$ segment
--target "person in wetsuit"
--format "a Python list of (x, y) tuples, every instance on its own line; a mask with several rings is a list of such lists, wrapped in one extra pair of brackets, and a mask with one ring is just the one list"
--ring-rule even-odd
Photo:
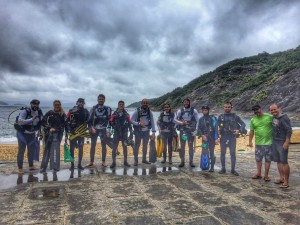
[[(87, 129), (87, 125), (89, 118), (89, 114), (88, 110), (84, 108), (85, 100), (82, 98), (78, 98), (78, 99), (75, 106), (71, 109), (69, 111), (67, 115), (67, 120), (68, 132), (72, 134), (76, 134), (76, 129), (80, 127), (85, 128)], [(76, 146), (78, 149), (78, 164), (77, 168), (80, 170), (84, 170), (84, 168), (81, 163), (82, 161), (83, 155), (84, 137), (80, 136), (76, 137), (72, 140), (70, 140), (70, 152), (73, 159), (74, 159), (74, 151)], [(74, 162), (71, 162), (71, 165), (70, 170), (74, 170)]]
[(129, 138), (131, 141), (133, 137), (133, 131), (130, 116), (125, 109), (125, 102), (121, 100), (118, 103), (118, 107), (115, 112), (111, 115), (110, 119), (110, 123), (113, 130), (114, 130), (113, 137), (113, 144), (112, 159), (112, 163), (109, 168), (114, 168), (116, 165), (116, 158), (119, 141), (121, 141), (123, 149), (124, 161), (124, 166), (130, 167), (130, 165), (127, 160), (127, 148), (128, 136), (128, 132), (130, 133)]

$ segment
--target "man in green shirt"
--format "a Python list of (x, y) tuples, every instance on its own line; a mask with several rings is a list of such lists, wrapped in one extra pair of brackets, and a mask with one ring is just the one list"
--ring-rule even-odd
[(263, 112), (260, 105), (253, 105), (252, 109), (255, 115), (250, 122), (249, 145), (251, 147), (253, 147), (253, 143), (252, 141), (255, 134), (255, 157), (257, 165), (257, 173), (251, 179), (258, 179), (262, 178), (261, 174), (262, 162), (263, 158), (265, 158), (265, 166), (264, 181), (271, 181), (268, 175), (270, 167), (271, 162), (272, 150), (272, 115)]

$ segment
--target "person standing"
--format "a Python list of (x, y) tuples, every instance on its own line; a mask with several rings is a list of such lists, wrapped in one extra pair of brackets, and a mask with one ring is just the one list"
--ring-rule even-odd
[(34, 166), (33, 159), (37, 139), (36, 134), (37, 131), (40, 131), (41, 122), (43, 115), (42, 111), (39, 107), (40, 101), (34, 98), (30, 103), (30, 107), (22, 108), (18, 117), (15, 128), (17, 129), (18, 151), (17, 159), (18, 171), (19, 174), (24, 174), (23, 165), (24, 156), (27, 145), (28, 162), (29, 164), (29, 170), (37, 170)]
[(262, 161), (265, 157), (265, 162), (264, 181), (271, 181), (268, 175), (271, 163), (272, 149), (272, 115), (263, 112), (260, 105), (253, 105), (252, 109), (255, 115), (250, 121), (249, 145), (249, 147), (253, 147), (253, 143), (252, 141), (255, 134), (255, 157), (257, 166), (257, 170), (256, 174), (251, 179), (260, 179), (261, 177)]
[(160, 115), (157, 121), (157, 125), (162, 138), (163, 146), (163, 159), (160, 163), (166, 163), (167, 153), (167, 149), (168, 151), (169, 164), (172, 164), (172, 143), (175, 132), (176, 132), (175, 127), (174, 116), (175, 116), (171, 109), (171, 108), (170, 104), (166, 103), (163, 107), (163, 111)]
[(241, 118), (234, 113), (231, 112), (232, 108), (232, 103), (227, 101), (224, 105), (224, 113), (219, 116), (218, 119), (219, 131), (221, 136), (220, 140), (221, 152), (221, 159), (222, 169), (218, 173), (222, 174), (226, 173), (225, 162), (225, 158), (227, 147), (229, 147), (231, 159), (231, 173), (234, 175), (239, 176), (238, 172), (235, 170), (236, 162), (236, 140), (237, 136), (241, 133), (245, 133), (245, 124), (241, 119)]
[(104, 105), (105, 101), (105, 97), (103, 94), (99, 94), (98, 97), (98, 104), (92, 107), (90, 111), (89, 127), (91, 138), (90, 159), (90, 163), (85, 167), (92, 167), (94, 164), (95, 149), (98, 137), (100, 137), (102, 150), (102, 167), (106, 167), (107, 166), (106, 162), (107, 144), (107, 140), (110, 136), (110, 126), (109, 121), (111, 114), (112, 111), (110, 107)]
[(273, 143), (273, 147), (272, 160), (278, 163), (277, 164), (280, 178), (274, 182), (277, 184), (281, 184), (280, 188), (289, 188), (289, 180), (290, 168), (288, 162), (288, 151), (290, 139), (292, 134), (292, 130), (290, 121), (287, 115), (282, 113), (280, 108), (278, 104), (274, 103), (275, 104), (270, 105), (270, 111), (273, 116), (272, 125)]
[(41, 168), (40, 172), (42, 173), (46, 172), (49, 160), (50, 158), (50, 169), (56, 172), (60, 170), (60, 144), (63, 137), (64, 130), (66, 132), (65, 134), (66, 138), (67, 136), (66, 115), (61, 105), (61, 100), (54, 100), (53, 105), (53, 109), (47, 112), (43, 118), (42, 123), (44, 130), (45, 145), (44, 149), (43, 158), (41, 164)]
[[(68, 132), (74, 135), (79, 127), (86, 128), (88, 121), (89, 117), (89, 113), (87, 109), (84, 108), (85, 100), (82, 98), (78, 98), (78, 99), (75, 106), (71, 109), (69, 111), (67, 115), (67, 120)], [(81, 163), (82, 161), (83, 155), (84, 137), (80, 136), (78, 136), (71, 140), (70, 141), (70, 152), (73, 159), (74, 159), (74, 151), (76, 146), (78, 149), (78, 164), (77, 168), (80, 170), (84, 170), (84, 168)], [(74, 170), (74, 162), (71, 162), (71, 165), (70, 170)]]
[(110, 123), (114, 131), (113, 138), (112, 165), (111, 163), (110, 168), (114, 168), (116, 165), (116, 158), (119, 141), (121, 141), (123, 149), (124, 161), (124, 166), (130, 167), (130, 165), (127, 160), (127, 147), (128, 131), (130, 134), (129, 139), (133, 139), (133, 131), (131, 123), (130, 116), (125, 109), (125, 102), (121, 100), (118, 103), (118, 107), (116, 111), (111, 115), (110, 119)]
[(203, 116), (199, 119), (198, 130), (198, 131), (202, 138), (202, 144), (206, 144), (208, 146), (210, 158), (211, 164), (210, 162), (210, 167), (209, 172), (214, 172), (214, 166), (216, 159), (215, 155), (214, 154), (215, 145), (219, 143), (218, 138), (219, 137), (218, 132), (218, 121), (217, 117), (214, 116), (209, 114), (209, 109), (210, 109), (208, 105), (204, 105), (201, 107)]
[(142, 163), (146, 164), (150, 164), (150, 162), (146, 160), (147, 154), (147, 148), (150, 136), (150, 130), (152, 130), (152, 133), (151, 138), (155, 139), (155, 125), (153, 117), (153, 113), (151, 111), (149, 107), (149, 102), (146, 98), (141, 101), (141, 106), (136, 109), (132, 115), (131, 120), (133, 125), (135, 137), (134, 156), (134, 166), (138, 166), (138, 153), (141, 142), (143, 139), (142, 156)]
[(195, 108), (190, 106), (190, 99), (184, 99), (183, 104), (183, 108), (177, 111), (174, 121), (178, 124), (180, 125), (180, 141), (181, 145), (180, 154), (181, 162), (178, 167), (184, 167), (185, 163), (185, 149), (186, 141), (188, 141), (189, 153), (189, 161), (190, 167), (195, 167), (195, 164), (193, 163), (194, 151), (193, 145), (194, 145), (195, 134), (197, 134), (197, 131), (199, 119), (199, 114)]

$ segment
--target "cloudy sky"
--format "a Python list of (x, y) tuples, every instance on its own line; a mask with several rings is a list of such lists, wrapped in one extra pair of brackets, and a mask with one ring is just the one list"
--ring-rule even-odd
[(284, 0), (158, 0), (88, 0), (84, 1), (66, 0), (14, 1), (0, 0), (0, 101), (28, 103), (32, 98), (39, 98), (44, 105), (58, 98), (65, 103), (75, 103), (78, 97), (86, 98), (87, 107), (95, 104), (99, 93), (105, 93), (108, 105), (116, 106), (118, 100), (123, 99), (127, 104), (146, 98), (157, 97), (187, 83), (202, 74), (213, 70), (224, 63), (236, 58), (255, 55), (264, 51), (271, 53), (297, 47), (300, 43), (300, 1)]

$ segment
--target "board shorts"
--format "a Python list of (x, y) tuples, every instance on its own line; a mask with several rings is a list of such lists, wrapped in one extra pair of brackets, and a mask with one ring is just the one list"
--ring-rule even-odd
[(255, 156), (256, 162), (259, 162), (263, 160), (263, 158), (265, 158), (265, 162), (270, 163), (272, 160), (272, 145), (256, 145), (255, 150)]

